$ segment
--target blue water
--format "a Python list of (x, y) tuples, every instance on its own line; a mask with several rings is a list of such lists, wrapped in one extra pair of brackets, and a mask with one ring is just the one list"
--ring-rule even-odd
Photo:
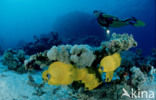
[(146, 26), (142, 28), (137, 28), (130, 26), (128, 26), (116, 29), (112, 29), (111, 31), (120, 33), (127, 32), (133, 34), (138, 43), (138, 48), (142, 48), (144, 53), (150, 53), (152, 48), (156, 47), (156, 13), (155, 8), (156, 10), (156, 5), (155, 0), (0, 0), (0, 45), (4, 48), (8, 48), (15, 47), (19, 41), (32, 41), (33, 35), (37, 35), (45, 33), (48, 33), (52, 31), (57, 31), (64, 38), (68, 38), (69, 36), (73, 36), (78, 34), (97, 35), (102, 36), (103, 30), (95, 23), (95, 19), (93, 14), (93, 10), (100, 10), (108, 14), (111, 14), (120, 18), (128, 18), (133, 16), (145, 22)]

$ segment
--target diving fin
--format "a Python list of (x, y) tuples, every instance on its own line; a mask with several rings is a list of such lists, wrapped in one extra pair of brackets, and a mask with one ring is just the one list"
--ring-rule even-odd
[(145, 25), (145, 23), (143, 21), (139, 20), (138, 19), (134, 25), (136, 27), (144, 27)]
[(139, 20), (134, 17), (132, 17), (131, 20), (129, 18), (129, 24), (130, 24), (136, 27), (144, 27), (145, 25), (145, 23), (143, 21)]

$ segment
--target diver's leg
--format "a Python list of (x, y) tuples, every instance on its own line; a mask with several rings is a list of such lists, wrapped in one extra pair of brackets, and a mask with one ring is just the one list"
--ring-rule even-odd
[(122, 20), (122, 22), (127, 22), (129, 24), (134, 25), (136, 22), (137, 21), (135, 17), (131, 17), (133, 18), (129, 18), (125, 20)]
[(133, 20), (131, 19), (133, 18), (129, 18), (125, 20), (122, 20), (122, 22), (125, 22)]

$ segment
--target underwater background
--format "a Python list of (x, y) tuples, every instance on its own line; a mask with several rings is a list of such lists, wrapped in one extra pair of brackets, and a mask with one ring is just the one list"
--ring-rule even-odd
[[(156, 23), (156, 0), (74, 0), (0, 0), (0, 100), (156, 100)], [(120, 22), (126, 23), (126, 26), (115, 28), (109, 26), (109, 30), (99, 22), (100, 15), (96, 15), (95, 11), (102, 13), (103, 15), (107, 14), (114, 18), (118, 17)], [(136, 23), (140, 21), (142, 27), (136, 27), (133, 21)], [(131, 19), (132, 21), (127, 21), (125, 19)]]
[(100, 35), (103, 34), (101, 29), (96, 25), (95, 18), (93, 14), (93, 10), (100, 10), (108, 14), (116, 16), (120, 18), (128, 18), (133, 16), (145, 22), (146, 26), (142, 28), (136, 28), (131, 26), (121, 27), (123, 28), (112, 29), (112, 31), (121, 33), (125, 32), (133, 34), (135, 38), (138, 42), (138, 48), (142, 48), (145, 54), (151, 52), (151, 48), (156, 46), (155, 34), (156, 28), (155, 24), (156, 20), (155, 7), (155, 0), (97, 0), (96, 1), (92, 0), (80, 0), (76, 1), (68, 0), (69, 1), (61, 0), (56, 1), (46, 0), (47, 1), (39, 0), (2, 0), (0, 2), (0, 31), (1, 47), (7, 48), (16, 47), (19, 41), (23, 41), (27, 42), (33, 40), (33, 35), (37, 35), (52, 32), (58, 32), (62, 38), (70, 38), (68, 36), (73, 36), (79, 34), (86, 34), (86, 36), (92, 34)]

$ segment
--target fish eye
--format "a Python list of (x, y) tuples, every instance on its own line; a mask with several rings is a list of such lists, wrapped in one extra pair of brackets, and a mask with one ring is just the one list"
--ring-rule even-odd
[(47, 75), (48, 80), (52, 77), (50, 76), (52, 75), (48, 74)]
[(102, 65), (101, 69), (103, 72), (104, 69)]

